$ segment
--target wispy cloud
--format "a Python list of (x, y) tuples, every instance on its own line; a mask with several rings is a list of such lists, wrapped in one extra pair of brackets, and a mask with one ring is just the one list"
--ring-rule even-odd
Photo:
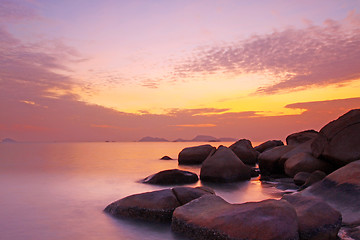
[(174, 74), (177, 78), (188, 78), (200, 75), (207, 75), (221, 72), (226, 74), (259, 73), (266, 75), (276, 80), (276, 82), (267, 86), (260, 86), (256, 93), (265, 94), (270, 94), (282, 91), (288, 91), (300, 89), (315, 85), (324, 85), (345, 83), (353, 80), (360, 79), (360, 16), (354, 12), (350, 12), (347, 18), (342, 21), (327, 20), (320, 26), (311, 25), (303, 29), (290, 28), (265, 35), (257, 35), (245, 40), (225, 45), (199, 49), (194, 56), (188, 59), (182, 64), (175, 67)]

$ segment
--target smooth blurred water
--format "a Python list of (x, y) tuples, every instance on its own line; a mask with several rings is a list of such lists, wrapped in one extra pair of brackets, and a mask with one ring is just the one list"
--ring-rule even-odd
[[(104, 239), (185, 239), (172, 233), (168, 224), (155, 224), (132, 220), (116, 219), (104, 213), (103, 209), (111, 202), (132, 194), (162, 189), (167, 187), (138, 183), (147, 176), (162, 170), (177, 168), (188, 170), (199, 174), (200, 170), (199, 166), (178, 166), (177, 160), (158, 160), (166, 154), (173, 158), (177, 158), (178, 153), (185, 147), (197, 145), (202, 143), (168, 142), (164, 143), (124, 142), (102, 143), (32, 143), (0, 144), (0, 239), (8, 240), (27, 239), (81, 240)], [(232, 203), (240, 203), (250, 201), (257, 201), (269, 198), (278, 198), (278, 190), (260, 183), (256, 178), (251, 181), (223, 185), (211, 184), (204, 184), (213, 188), (219, 196)], [(200, 182), (185, 186), (199, 186), (203, 184)], [(221, 143), (228, 146), (232, 143)], [(212, 143), (214, 147), (220, 143)]]

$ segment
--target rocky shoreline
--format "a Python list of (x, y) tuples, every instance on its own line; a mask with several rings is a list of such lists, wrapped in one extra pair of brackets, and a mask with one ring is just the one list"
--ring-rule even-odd
[[(324, 126), (320, 131), (308, 130), (291, 134), (286, 139), (286, 145), (280, 140), (270, 140), (254, 148), (249, 140), (241, 139), (228, 147), (222, 146), (216, 148), (208, 144), (186, 148), (179, 153), (178, 161), (179, 165), (197, 164), (201, 169), (199, 178), (203, 182), (215, 182), (220, 184), (230, 182), (247, 181), (260, 174), (260, 180), (264, 181), (293, 178), (289, 184), (298, 185), (296, 193), (285, 194), (280, 200), (271, 199), (258, 202), (251, 202), (240, 204), (230, 204), (215, 193), (212, 189), (203, 187), (194, 188), (186, 187), (177, 187), (132, 195), (114, 202), (107, 206), (104, 211), (116, 217), (133, 218), (152, 222), (154, 221), (171, 223), (171, 229), (175, 232), (186, 236), (191, 239), (227, 239), (288, 240), (292, 239), (311, 240), (327, 240), (344, 239), (343, 234), (354, 240), (360, 239), (360, 109), (354, 109)], [(185, 184), (198, 181), (198, 176), (190, 172), (174, 169), (162, 171), (144, 179), (143, 183), (160, 185)]]

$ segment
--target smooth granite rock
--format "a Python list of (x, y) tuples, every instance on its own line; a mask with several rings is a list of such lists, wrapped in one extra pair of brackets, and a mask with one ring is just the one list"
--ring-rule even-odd
[(313, 155), (317, 158), (321, 158), (339, 166), (343, 166), (349, 163), (360, 159), (360, 109), (355, 109), (348, 112), (342, 116), (335, 120), (329, 123), (320, 130), (320, 134), (315, 139), (311, 146)]
[(259, 154), (259, 152), (254, 149), (250, 141), (246, 139), (241, 139), (234, 143), (229, 147), (238, 157), (243, 163), (251, 165), (255, 165), (257, 163), (257, 159)]
[(161, 171), (153, 175), (146, 177), (143, 181), (143, 183), (156, 184), (160, 185), (181, 184), (185, 184), (194, 183), (198, 181), (199, 179), (197, 175), (197, 174), (187, 171), (185, 171), (177, 169), (170, 169), (172, 170), (167, 170)]
[(280, 140), (271, 140), (267, 141), (253, 148), (260, 153), (262, 153), (263, 152), (271, 149), (278, 146), (282, 146), (285, 144)]
[(208, 144), (204, 145), (197, 146), (184, 148), (179, 154), (178, 159), (178, 163), (181, 164), (185, 165), (200, 164), (207, 158), (212, 151), (216, 150), (216, 148)]
[(249, 180), (251, 177), (251, 168), (247, 166), (237, 157), (233, 151), (228, 148), (223, 146), (219, 146), (219, 148), (203, 162), (200, 173), (200, 178), (202, 181), (215, 182), (232, 182), (244, 180)]
[(341, 226), (342, 218), (340, 213), (325, 202), (318, 198), (301, 196), (300, 194), (292, 194), (290, 195), (284, 195), (282, 199), (288, 201), (295, 209), (297, 214), (299, 226), (299, 231), (300, 239), (305, 240), (337, 240), (337, 235)]
[(295, 210), (286, 200), (267, 200), (259, 202), (250, 202), (242, 204), (231, 204), (219, 197), (210, 196), (203, 196), (187, 204), (177, 208), (174, 212), (171, 227), (174, 232), (182, 233), (191, 239), (202, 240), (222, 239), (241, 240), (247, 239), (258, 240), (294, 240), (299, 239), (297, 218)]

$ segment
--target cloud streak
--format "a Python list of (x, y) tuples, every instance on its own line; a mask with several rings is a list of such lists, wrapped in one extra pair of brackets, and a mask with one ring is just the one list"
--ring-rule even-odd
[(276, 79), (276, 82), (267, 86), (262, 86), (257, 89), (257, 93), (264, 94), (269, 94), (306, 88), (314, 85), (319, 86), (333, 84), (342, 84), (353, 80), (360, 79), (360, 38), (360, 17), (355, 12), (351, 12), (345, 20), (339, 21), (326, 20), (322, 26), (311, 25), (303, 29), (290, 28), (265, 35), (256, 35), (243, 41), (222, 46), (217, 46), (210, 48), (200, 49), (193, 58), (189, 58), (182, 64), (176, 66), (173, 74), (178, 78), (188, 78), (199, 75), (207, 75), (220, 72), (227, 74), (260, 73)]

